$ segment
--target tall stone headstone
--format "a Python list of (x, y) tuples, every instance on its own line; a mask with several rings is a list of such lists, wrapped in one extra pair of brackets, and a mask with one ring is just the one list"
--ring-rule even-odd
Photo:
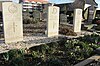
[(2, 11), (2, 2), (0, 2), (0, 11)]
[(4, 31), (5, 44), (6, 43), (8, 43), (22, 41), (23, 39), (23, 32), (22, 19), (22, 5), (20, 4), (15, 3), (11, 2), (5, 2), (3, 3), (2, 3), (3, 17)]
[(82, 9), (75, 9), (74, 12), (74, 18), (73, 22), (74, 26), (74, 32), (81, 32), (81, 28), (82, 16)]
[(57, 36), (59, 33), (59, 7), (55, 6), (49, 6), (48, 9), (48, 13), (47, 26), (47, 35), (48, 37)]

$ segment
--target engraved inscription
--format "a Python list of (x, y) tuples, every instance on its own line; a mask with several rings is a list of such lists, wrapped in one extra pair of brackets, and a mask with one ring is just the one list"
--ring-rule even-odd
[(16, 13), (18, 10), (17, 6), (13, 4), (12, 4), (8, 6), (8, 11), (11, 13)]
[(52, 9), (52, 14), (56, 14), (57, 13), (57, 9), (55, 8)]
[(13, 32), (17, 31), (15, 29), (17, 28), (17, 24), (16, 26), (15, 22), (13, 22)]
[(15, 32), (15, 22), (13, 22), (13, 32)]
[(77, 10), (77, 15), (80, 15), (81, 13), (80, 9), (78, 12)]

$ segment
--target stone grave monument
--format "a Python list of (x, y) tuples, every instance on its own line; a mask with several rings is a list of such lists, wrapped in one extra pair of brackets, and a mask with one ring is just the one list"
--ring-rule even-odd
[(21, 41), (23, 40), (23, 32), (22, 19), (22, 5), (20, 4), (15, 3), (11, 2), (3, 2), (2, 5), (3, 21), (4, 27), (4, 35), (5, 43), (9, 43)]
[(48, 8), (47, 21), (47, 35), (48, 37), (57, 36), (59, 33), (59, 7), (55, 6), (49, 6)]
[(74, 32), (79, 33), (81, 32), (81, 25), (82, 21), (81, 23), (82, 19), (82, 9), (75, 9), (74, 12), (74, 17), (73, 21), (74, 27)]

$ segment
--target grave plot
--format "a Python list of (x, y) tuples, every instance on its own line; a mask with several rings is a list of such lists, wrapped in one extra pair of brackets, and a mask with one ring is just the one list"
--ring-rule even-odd
[[(78, 16), (80, 16), (81, 17), (81, 11), (79, 10), (79, 13), (75, 15), (76, 16), (74, 20), (75, 20), (74, 29), (73, 29), (69, 31), (68, 29), (71, 29), (71, 27), (67, 29), (66, 28), (67, 25), (61, 24), (59, 26), (59, 8), (54, 6), (50, 6), (48, 9), (48, 21), (46, 22), (38, 22), (34, 23), (29, 21), (29, 24), (28, 22), (24, 23), (23, 28), (24, 29), (20, 28), (22, 25), (21, 20), (23, 20), (18, 17), (12, 17), (15, 16), (17, 11), (18, 11), (16, 5), (9, 2), (9, 5), (11, 5), (8, 9), (8, 11), (5, 9), (8, 3), (4, 3), (3, 9), (6, 10), (2, 13), (5, 15), (3, 20), (4, 22), (4, 35), (6, 34), (8, 35), (3, 37), (5, 38), (10, 36), (14, 38), (17, 36), (15, 35), (17, 35), (21, 37), (23, 35), (21, 34), (20, 36), (20, 33), (16, 31), (20, 31), (20, 32), (24, 31), (24, 39), (20, 41), (16, 42), (14, 42), (18, 40), (12, 39), (15, 41), (12, 43), (7, 43), (6, 46), (3, 42), (3, 44), (0, 44), (0, 53), (2, 53), (0, 56), (0, 65), (5, 66), (5, 65), (12, 66), (47, 66), (72, 66), (94, 55), (95, 55), (94, 50), (99, 47), (100, 47), (99, 43), (100, 41), (100, 36), (98, 35), (94, 35), (94, 34), (76, 38), (69, 38), (65, 36), (57, 36), (59, 35), (58, 31), (59, 32), (63, 34), (67, 35), (68, 31), (70, 33), (68, 34), (69, 36), (71, 32), (73, 34), (71, 35), (76, 35), (76, 33), (74, 34), (73, 30), (75, 30), (75, 32), (81, 32), (80, 27), (81, 23), (78, 24), (78, 28), (76, 23), (81, 22), (81, 18), (78, 20)], [(8, 15), (11, 15), (11, 19), (8, 19), (7, 21)], [(47, 32), (45, 35), (45, 31), (47, 28)], [(6, 49), (9, 52), (5, 52)], [(20, 15), (19, 15), (20, 17), (22, 16)], [(21, 11), (20, 13), (22, 14)], [(57, 17), (56, 19), (54, 18)], [(28, 18), (31, 19), (33, 18)], [(10, 27), (11, 29), (8, 28)], [(9, 33), (7, 32), (10, 31)], [(13, 12), (13, 16), (12, 14)], [(10, 22), (11, 20), (11, 24)], [(19, 28), (17, 28), (18, 26)], [(60, 27), (60, 31), (59, 29)], [(55, 37), (56, 36), (58, 37)], [(12, 50), (13, 49), (15, 50)], [(12, 51), (9, 51), (10, 50)]]
[[(0, 14), (0, 15), (4, 14), (2, 15), (4, 16), (0, 16), (1, 20), (0, 22), (1, 22), (3, 26), (0, 28), (2, 29), (1, 33), (3, 34), (3, 38), (2, 38), (0, 39), (1, 41), (1, 39), (5, 40), (5, 42), (3, 42), (0, 41), (0, 53), (2, 53), (12, 49), (13, 49), (17, 48), (15, 49), (25, 48), (29, 48), (33, 46), (42, 44), (54, 41), (55, 40), (56, 42), (57, 38), (48, 38), (44, 36), (45, 32), (45, 26), (47, 25), (44, 25), (45, 23), (42, 24), (41, 22), (33, 24), (29, 24), (25, 25), (24, 23), (24, 27), (21, 26), (23, 26), (22, 23), (22, 10), (19, 9), (20, 5), (10, 2), (4, 2), (2, 6), (3, 10)], [(28, 32), (26, 29), (26, 34), (27, 33), (29, 34), (31, 29), (32, 29), (30, 36), (28, 35), (28, 37), (25, 33), (23, 38), (22, 39), (23, 33), (23, 28), (25, 29), (29, 28), (28, 29)], [(20, 36), (21, 38), (21, 39), (19, 38)], [(4, 26), (4, 31), (3, 29)], [(43, 32), (42, 30), (43, 27)], [(8, 5), (9, 3), (9, 7)], [(37, 31), (34, 31), (35, 30)]]
[(24, 24), (23, 23), (23, 27), (24, 31), (23, 29), (24, 35), (25, 36), (31, 35), (29, 36), (37, 34), (44, 35), (45, 35), (46, 26), (46, 22), (38, 22), (36, 23)]
[[(2, 31), (4, 36), (3, 40), (5, 40), (5, 42), (1, 42), (0, 45), (0, 53), (2, 53), (12, 49), (17, 49), (26, 48), (30, 48), (30, 47), (42, 44), (48, 43), (54, 41), (58, 40), (57, 39), (57, 37), (53, 37), (49, 38), (46, 36), (45, 37), (46, 22), (40, 22), (34, 23), (24, 24), (23, 26), (22, 19), (23, 21), (22, 16), (22, 7), (21, 5), (10, 2), (4, 2), (2, 6), (3, 10), (2, 8), (2, 15), (3, 13), (2, 19), (3, 17), (3, 21), (2, 24), (3, 22), (4, 31)], [(23, 31), (24, 33), (24, 38), (23, 35)]]
[(60, 24), (59, 30), (59, 34), (67, 36), (77, 36), (77, 34), (73, 31), (73, 27), (69, 25), (64, 24)]
[(27, 12), (28, 13), (24, 12), (23, 15), (23, 30), (24, 36), (36, 34), (43, 34), (44, 35), (45, 34), (46, 26), (46, 22), (44, 22), (40, 21), (40, 11), (35, 11), (31, 13), (31, 14)]

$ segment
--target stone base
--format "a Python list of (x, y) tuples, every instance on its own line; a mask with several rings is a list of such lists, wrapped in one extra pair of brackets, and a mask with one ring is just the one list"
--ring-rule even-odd
[(74, 32), (78, 35), (76, 36), (82, 35), (82, 33), (80, 32)]

